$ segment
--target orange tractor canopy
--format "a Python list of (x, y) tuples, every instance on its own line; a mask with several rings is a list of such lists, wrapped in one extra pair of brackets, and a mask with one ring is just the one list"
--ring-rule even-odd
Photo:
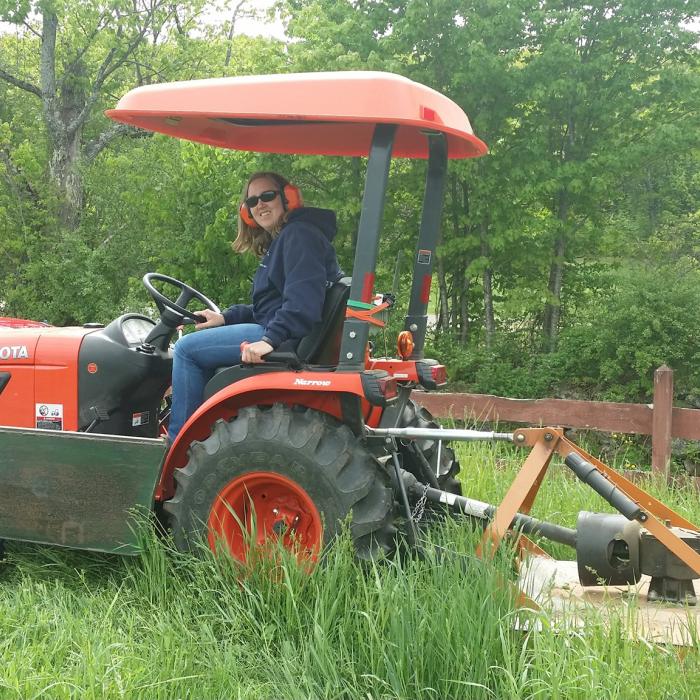
[(121, 99), (115, 109), (105, 112), (110, 118), (135, 127), (205, 144), (237, 150), (289, 154), (348, 156), (369, 156), (376, 125), (385, 124), (395, 126), (392, 150), (393, 157), (429, 158), (429, 133), (435, 132), (445, 136), (449, 158), (466, 158), (485, 155), (487, 146), (473, 134), (467, 115), (451, 100), (432, 89), (400, 76), (381, 72), (342, 72), (290, 74), (197, 80), (148, 86), (134, 89)]

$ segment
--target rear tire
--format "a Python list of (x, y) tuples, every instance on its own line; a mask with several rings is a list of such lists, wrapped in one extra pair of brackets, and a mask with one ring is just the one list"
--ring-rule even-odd
[[(213, 550), (222, 545), (237, 559), (245, 561), (252, 530), (260, 544), (266, 539), (282, 537), (284, 544), (305, 558), (315, 559), (320, 551), (338, 535), (344, 522), (349, 520), (349, 530), (359, 559), (368, 559), (391, 553), (395, 545), (394, 502), (389, 477), (382, 465), (367, 452), (348, 427), (315, 410), (277, 404), (270, 408), (245, 407), (230, 421), (217, 420), (208, 439), (191, 444), (187, 466), (175, 472), (176, 491), (174, 498), (165, 503), (176, 547), (190, 551), (203, 541)], [(255, 527), (251, 527), (251, 503), (255, 513)]]
[[(437, 474), (437, 480), (441, 489), (456, 495), (462, 495), (462, 486), (456, 475), (460, 472), (460, 466), (453, 449), (443, 442), (442, 449), (438, 451), (438, 441), (431, 439), (415, 440), (416, 445), (422, 452), (430, 466), (433, 474)], [(429, 411), (412, 400), (409, 400), (403, 412), (401, 427), (407, 427), (423, 429), (437, 429), (441, 427), (434, 419)], [(438, 452), (440, 452), (440, 462), (439, 475), (437, 469)], [(413, 474), (421, 481), (423, 481), (419, 472)]]

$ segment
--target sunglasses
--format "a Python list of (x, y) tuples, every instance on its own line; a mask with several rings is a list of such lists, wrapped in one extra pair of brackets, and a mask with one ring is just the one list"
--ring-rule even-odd
[(258, 205), (259, 201), (266, 202), (271, 202), (281, 193), (276, 190), (268, 190), (263, 192), (259, 195), (253, 195), (248, 197), (244, 200), (245, 204), (249, 209), (253, 209)]

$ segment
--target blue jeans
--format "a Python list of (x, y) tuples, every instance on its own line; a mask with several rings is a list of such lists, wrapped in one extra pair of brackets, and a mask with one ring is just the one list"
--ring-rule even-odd
[(235, 324), (206, 329), (185, 335), (176, 342), (173, 353), (172, 402), (168, 433), (170, 440), (174, 440), (186, 421), (202, 403), (205, 386), (217, 367), (240, 364), (241, 358), (240, 344), (244, 341), (255, 342), (261, 339), (265, 329), (257, 324)]

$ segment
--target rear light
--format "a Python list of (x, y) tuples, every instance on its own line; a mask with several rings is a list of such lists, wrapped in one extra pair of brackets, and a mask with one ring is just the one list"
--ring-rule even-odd
[(439, 388), (447, 383), (447, 375), (445, 366), (437, 363), (435, 360), (423, 360), (416, 362), (416, 370), (420, 384), (426, 389), (430, 390)]
[(442, 365), (435, 365), (430, 368), (432, 377), (437, 386), (441, 386), (447, 384), (447, 376), (446, 367)]
[(397, 351), (402, 360), (408, 360), (413, 352), (414, 346), (414, 341), (412, 333), (408, 330), (405, 330), (398, 334), (397, 343)]
[(398, 387), (396, 378), (392, 376), (388, 376), (378, 380), (378, 386), (386, 401), (394, 399), (398, 396)]
[(398, 388), (396, 379), (383, 370), (369, 370), (361, 373), (361, 377), (365, 398), (373, 405), (384, 407), (395, 400), (398, 395)]

